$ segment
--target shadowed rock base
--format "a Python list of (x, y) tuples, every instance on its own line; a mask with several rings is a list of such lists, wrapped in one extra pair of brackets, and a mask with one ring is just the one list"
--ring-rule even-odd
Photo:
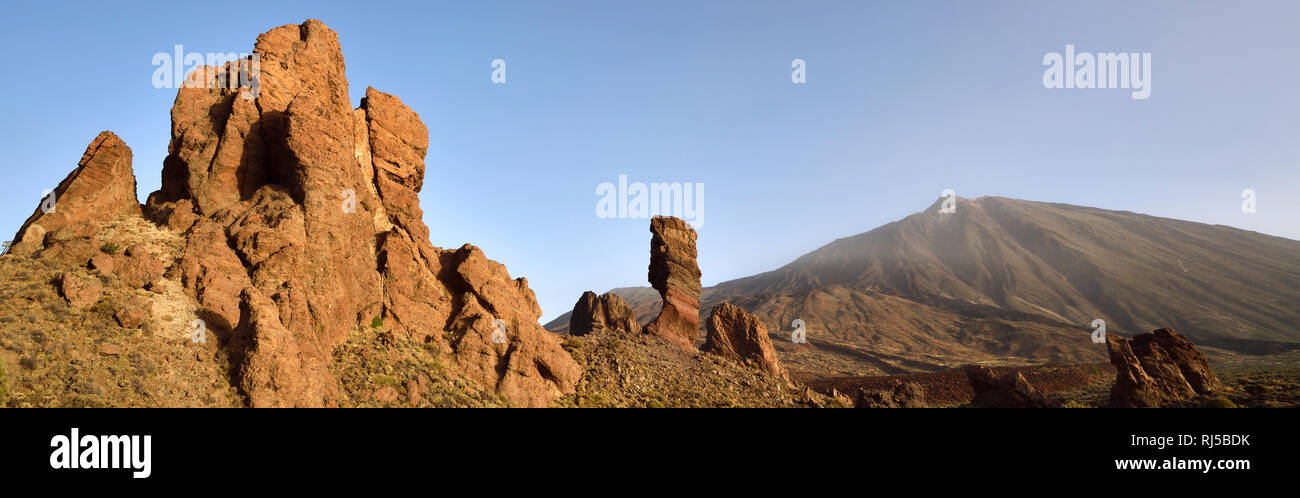
[(1210, 368), (1206, 357), (1185, 337), (1165, 327), (1130, 339), (1115, 335), (1107, 335), (1107, 344), (1111, 362), (1117, 369), (1116, 381), (1110, 392), (1110, 403), (1117, 407), (1157, 407), (1171, 402), (1185, 400), (1222, 389), (1223, 385)]
[(587, 291), (580, 298), (572, 310), (568, 334), (576, 336), (582, 336), (595, 333), (612, 332), (635, 332), (639, 330), (634, 311), (620, 296), (611, 292), (598, 296), (593, 291)]

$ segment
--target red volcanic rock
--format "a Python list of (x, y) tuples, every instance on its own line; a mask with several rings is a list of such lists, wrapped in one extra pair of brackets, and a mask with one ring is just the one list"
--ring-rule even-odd
[[(448, 362), (449, 373), (481, 384), (517, 406), (543, 406), (573, 390), (582, 372), (557, 339), (538, 325), (541, 310), (525, 279), (512, 279), (502, 264), (490, 260), (474, 245), (448, 251), (432, 246), (417, 196), (423, 185), (429, 132), (417, 114), (395, 97), (370, 88), (358, 109), (351, 109), (344, 62), (337, 34), (317, 20), (280, 27), (258, 36), (254, 50), (259, 59), (256, 92), (217, 84), (221, 77), (250, 67), (251, 60), (235, 60), (222, 67), (201, 67), (188, 75), (173, 104), (171, 136), (160, 189), (150, 195), (142, 214), (185, 238), (174, 265), (136, 244), (120, 255), (100, 253), (94, 243), (99, 225), (118, 214), (140, 214), (130, 167), (130, 150), (107, 131), (91, 145), (77, 170), (57, 188), (57, 214), (36, 213), (22, 228), (16, 248), (44, 253), (109, 274), (132, 287), (147, 286), (163, 276), (176, 280), (198, 302), (198, 314), (233, 363), (239, 387), (252, 406), (335, 406), (341, 391), (329, 368), (334, 350), (377, 317), (393, 332), (415, 336)], [(59, 284), (72, 303), (87, 305), (98, 298), (94, 281), (68, 275)], [(123, 312), (124, 325), (136, 322)]]
[(770, 340), (766, 327), (757, 317), (730, 303), (722, 303), (714, 307), (707, 322), (707, 338), (702, 350), (742, 364), (751, 362), (761, 370), (783, 378), (789, 379), (789, 375), (782, 365)]
[(147, 312), (143, 308), (137, 307), (123, 307), (114, 312), (114, 317), (118, 324), (123, 327), (128, 329), (141, 327), (144, 323)]
[(58, 279), (58, 288), (61, 295), (75, 308), (85, 309), (97, 302), (103, 294), (103, 284), (96, 278), (83, 276), (68, 272), (64, 272)]
[(639, 330), (634, 311), (620, 296), (611, 292), (598, 296), (593, 291), (587, 291), (580, 298), (573, 308), (570, 318), (569, 334), (577, 336), (606, 332), (633, 332)]
[(653, 235), (651, 243), (651, 259), (647, 276), (653, 288), (659, 292), (663, 301), (663, 307), (657, 318), (643, 328), (645, 332), (658, 335), (688, 350), (694, 350), (699, 328), (699, 297), (701, 290), (701, 273), (697, 264), (696, 231), (683, 220), (673, 217), (656, 216), (651, 221), (650, 231)]
[(250, 287), (243, 290), (241, 298), (241, 309), (245, 320), (239, 327), (241, 335), (249, 338), (251, 345), (240, 371), (240, 385), (253, 407), (310, 407), (337, 406), (338, 385), (327, 369), (328, 353), (319, 349), (312, 341), (302, 341), (282, 325), (276, 307), (255, 288)]
[[(111, 132), (103, 131), (88, 146), (77, 166), (53, 191), (53, 203), (46, 202), (49, 198), (44, 198), (33, 214), (26, 220), (15, 237), (11, 253), (22, 255), (30, 255), (46, 247), (47, 234), (65, 229), (78, 230), (101, 221), (108, 221), (120, 216), (139, 215), (141, 211), (136, 196), (136, 184), (132, 169), (132, 152), (121, 139)], [(84, 235), (88, 237), (94, 233), (94, 228)], [(83, 264), (87, 261), (83, 259), (72, 263)]]
[(977, 408), (1056, 408), (1062, 405), (1061, 401), (1039, 394), (1018, 371), (1008, 373), (999, 378), (989, 367), (976, 365), (967, 368), (966, 372), (975, 396), (970, 405)]
[(368, 87), (363, 104), (368, 130), (367, 139), (376, 173), (385, 175), (390, 179), (415, 192), (419, 192), (423, 185), (425, 165), (423, 159), (428, 149), (428, 130), (416, 114), (395, 97)]
[(1222, 389), (1223, 385), (1210, 368), (1206, 357), (1186, 338), (1170, 329), (1164, 328), (1128, 339), (1115, 335), (1107, 335), (1107, 344), (1112, 364), (1117, 368), (1117, 380), (1110, 393), (1111, 405), (1119, 407), (1158, 407), (1169, 402), (1185, 400)]
[[(354, 138), (371, 143), (369, 155), (354, 151), (353, 160), (365, 166), (367, 156), (373, 163), (374, 190), (379, 198), (371, 228), (378, 233), (377, 265), (383, 283), (382, 312), (384, 323), (395, 331), (410, 334), (430, 343), (453, 358), (462, 375), (492, 388), (513, 403), (522, 406), (544, 406), (556, 397), (573, 392), (582, 370), (561, 346), (559, 339), (539, 326), (541, 310), (525, 278), (512, 279), (504, 265), (487, 259), (480, 249), (468, 244), (456, 250), (445, 250), (432, 246), (417, 195), (425, 176), (423, 158), (427, 150), (427, 130), (417, 115), (397, 98), (370, 88), (360, 108), (365, 114), (365, 136), (354, 117)], [(499, 324), (506, 331), (503, 342), (492, 341)]]
[(92, 267), (100, 272), (117, 276), (127, 286), (133, 288), (141, 288), (153, 283), (162, 278), (166, 269), (166, 263), (147, 248), (139, 243), (127, 248), (122, 255), (98, 254), (92, 257), (90, 261)]
[[(451, 343), (455, 358), (465, 375), (485, 385), (496, 386), (498, 392), (515, 404), (533, 407), (544, 406), (556, 397), (573, 391), (581, 375), (581, 368), (561, 346), (558, 337), (544, 330), (538, 321), (541, 315), (541, 310), (525, 278), (511, 280), (504, 265), (487, 259), (477, 247), (466, 245), (455, 251), (443, 251), (444, 285), (458, 294), (459, 307), (453, 307), (449, 328), (457, 337)], [(497, 320), (501, 321), (506, 337), (503, 342), (495, 342), (492, 337), (497, 328)]]

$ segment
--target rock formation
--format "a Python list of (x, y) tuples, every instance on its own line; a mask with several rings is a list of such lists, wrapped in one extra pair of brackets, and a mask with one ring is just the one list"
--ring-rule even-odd
[(1188, 399), (1222, 389), (1223, 385), (1210, 368), (1206, 357), (1186, 338), (1170, 329), (1164, 328), (1129, 339), (1112, 334), (1107, 336), (1107, 344), (1111, 362), (1117, 369), (1117, 379), (1110, 393), (1111, 405), (1118, 407), (1157, 407), (1170, 402)]
[(674, 217), (656, 216), (651, 221), (650, 230), (653, 235), (651, 243), (651, 260), (649, 265), (648, 278), (653, 288), (659, 292), (663, 302), (661, 313), (644, 328), (644, 332), (658, 335), (688, 350), (694, 350), (699, 328), (699, 298), (701, 290), (701, 273), (697, 265), (696, 231), (684, 221)]
[(127, 215), (140, 215), (141, 209), (136, 197), (136, 181), (131, 167), (132, 150), (113, 132), (103, 131), (88, 146), (77, 166), (53, 191), (52, 195), (44, 198), (16, 235), (10, 253), (17, 255), (32, 255), (54, 245), (50, 253), (41, 255), (72, 264), (83, 264), (100, 249), (91, 245), (90, 239), (98, 228), (97, 221)]
[(895, 385), (889, 390), (871, 390), (864, 388), (859, 390), (854, 406), (858, 408), (923, 408), (927, 406), (925, 399), (925, 390), (920, 384), (913, 382), (902, 382)]
[[(472, 244), (448, 251), (432, 246), (419, 204), (428, 144), (427, 129), (416, 113), (395, 97), (369, 88), (358, 109), (351, 108), (343, 58), (336, 33), (317, 20), (280, 27), (258, 36), (254, 49), (260, 60), (257, 92), (216, 84), (224, 77), (250, 67), (250, 60), (236, 60), (221, 68), (205, 67), (190, 72), (173, 105), (171, 137), (160, 189), (150, 195), (142, 213), (160, 225), (184, 234), (184, 246), (174, 264), (156, 263), (145, 248), (127, 248), (124, 258), (100, 257), (93, 245), (71, 243), (93, 235), (93, 228), (75, 228), (75, 222), (141, 214), (135, 195), (129, 149), (110, 132), (99, 135), (76, 170), (57, 190), (57, 215), (37, 213), (23, 225), (17, 244), (30, 253), (59, 247), (75, 261), (147, 285), (162, 268), (199, 302), (200, 317), (229, 355), (240, 390), (252, 406), (334, 406), (340, 402), (338, 384), (329, 371), (332, 351), (347, 340), (351, 332), (381, 321), (391, 331), (417, 338), (459, 374), (493, 390), (515, 405), (542, 406), (573, 389), (581, 373), (577, 364), (537, 322), (542, 313), (525, 279), (511, 279), (504, 266), (488, 259)], [(493, 342), (492, 334), (504, 328), (508, 340)]]
[(754, 315), (729, 303), (721, 303), (713, 308), (707, 322), (707, 338), (702, 350), (743, 364), (752, 363), (760, 369), (782, 378), (789, 378), (788, 373), (781, 363), (768, 335), (767, 327)]
[(987, 366), (970, 366), (966, 371), (971, 386), (975, 393), (971, 406), (978, 408), (1056, 408), (1062, 405), (1061, 401), (1038, 393), (1017, 370), (999, 377)]
[(103, 296), (103, 285), (97, 278), (80, 276), (66, 271), (58, 279), (58, 289), (60, 293), (68, 302), (72, 306), (79, 309), (84, 309), (96, 303)]
[(593, 291), (587, 291), (579, 299), (572, 310), (568, 332), (570, 335), (581, 336), (594, 333), (613, 332), (635, 332), (639, 330), (634, 311), (620, 296), (611, 292), (598, 296)]

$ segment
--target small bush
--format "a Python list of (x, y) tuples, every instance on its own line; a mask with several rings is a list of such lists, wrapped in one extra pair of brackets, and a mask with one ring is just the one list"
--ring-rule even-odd
[(104, 253), (112, 255), (118, 253), (119, 249), (118, 245), (112, 242), (107, 242), (100, 247), (100, 251)]
[(1224, 397), (1214, 397), (1205, 401), (1203, 405), (1204, 408), (1237, 408), (1237, 405), (1230, 400)]
[(371, 328), (375, 328), (382, 329), (384, 326), (382, 318), (380, 315), (377, 315), (372, 319)]

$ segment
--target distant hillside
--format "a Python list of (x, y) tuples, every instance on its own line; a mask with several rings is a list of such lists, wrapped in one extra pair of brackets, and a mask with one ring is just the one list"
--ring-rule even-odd
[[(792, 369), (824, 375), (863, 375), (935, 370), (962, 363), (1105, 362), (1105, 349), (1087, 340), (1093, 319), (1105, 319), (1108, 332), (1129, 335), (1170, 326), (1202, 345), (1243, 353), (1268, 353), (1300, 348), (1300, 242), (1233, 228), (1078, 206), (989, 197), (958, 201), (956, 213), (940, 214), (938, 202), (921, 212), (862, 234), (837, 240), (774, 271), (719, 284), (703, 291), (701, 311), (728, 300), (765, 319), (784, 360)], [(639, 318), (652, 317), (659, 298), (649, 288), (616, 291), (638, 310)], [(790, 344), (788, 331), (793, 318), (806, 320), (812, 347)], [(567, 313), (546, 326), (552, 331), (568, 321)]]

